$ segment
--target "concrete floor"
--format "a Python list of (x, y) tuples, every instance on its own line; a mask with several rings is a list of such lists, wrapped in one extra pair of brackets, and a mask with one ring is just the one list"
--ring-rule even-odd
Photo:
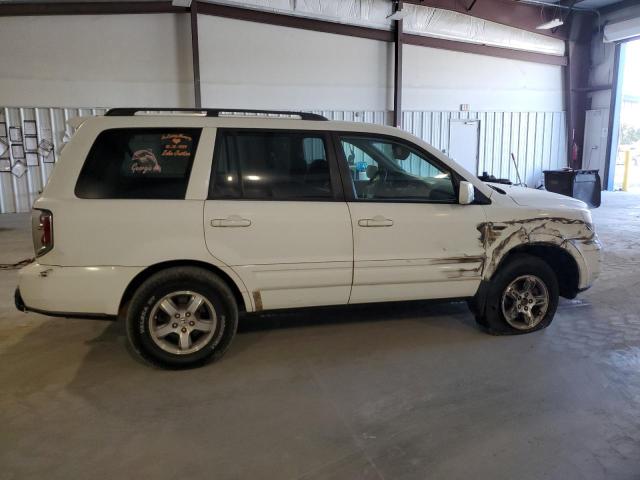
[[(305, 479), (623, 479), (640, 477), (640, 195), (610, 193), (593, 216), (606, 249), (602, 279), (576, 301), (563, 301), (553, 324), (544, 331), (520, 337), (493, 337), (480, 332), (463, 304), (426, 305), (418, 304), (333, 309), (245, 319), (233, 346), (221, 362), (196, 370), (176, 372), (153, 369), (134, 360), (125, 347), (125, 338), (120, 324), (97, 321), (55, 319), (14, 311), (12, 297), (17, 273), (0, 270), (0, 479), (46, 478)], [(18, 260), (31, 254), (27, 216), (0, 216), (0, 263)]]

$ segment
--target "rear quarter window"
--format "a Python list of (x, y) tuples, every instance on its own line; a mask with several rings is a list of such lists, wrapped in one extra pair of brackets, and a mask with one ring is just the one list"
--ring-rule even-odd
[(75, 193), (77, 197), (91, 199), (184, 199), (201, 129), (181, 129), (155, 128), (149, 129), (130, 128), (126, 129), (112, 129), (101, 132), (96, 139), (86, 159), (76, 184)]

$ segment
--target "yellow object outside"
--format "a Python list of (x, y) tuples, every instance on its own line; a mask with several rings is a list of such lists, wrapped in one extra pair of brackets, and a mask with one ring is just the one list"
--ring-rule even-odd
[(627, 190), (628, 192), (628, 179), (629, 173), (630, 157), (630, 151), (628, 150), (624, 152), (624, 172), (622, 186), (622, 190), (626, 192)]

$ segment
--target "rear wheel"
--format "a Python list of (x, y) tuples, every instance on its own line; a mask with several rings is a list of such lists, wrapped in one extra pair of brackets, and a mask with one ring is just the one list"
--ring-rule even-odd
[(143, 358), (159, 366), (171, 368), (185, 368), (198, 366), (221, 357), (225, 352), (236, 332), (238, 312), (234, 296), (226, 284), (216, 275), (206, 270), (195, 267), (176, 267), (156, 273), (144, 282), (133, 295), (126, 317), (128, 338), (131, 346)]
[(557, 279), (553, 271), (546, 262), (537, 257), (524, 254), (519, 254), (512, 257), (507, 262), (495, 275), (489, 283), (486, 289), (486, 297), (484, 302), (474, 302), (475, 306), (484, 303), (483, 311), (479, 311), (477, 306), (474, 312), (478, 323), (491, 333), (498, 334), (514, 334), (527, 333), (547, 327), (551, 322), (555, 314), (559, 297), (559, 288)]

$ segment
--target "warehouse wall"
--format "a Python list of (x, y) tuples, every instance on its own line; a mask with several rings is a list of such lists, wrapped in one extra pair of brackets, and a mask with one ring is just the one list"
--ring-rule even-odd
[(295, 109), (357, 109), (372, 110), (389, 108), (392, 83), (392, 47), (389, 43), (357, 38), (200, 15), (199, 24), (202, 99), (205, 106)]
[[(567, 138), (565, 113), (558, 111), (535, 112), (455, 111), (403, 111), (403, 129), (424, 140), (444, 153), (448, 153), (451, 145), (449, 132), (450, 122), (458, 120), (478, 120), (479, 124), (477, 173), (487, 172), (499, 178), (506, 178), (515, 183), (521, 181), (530, 187), (537, 187), (543, 184), (543, 170), (562, 168), (566, 166), (566, 150)], [(333, 120), (350, 121), (381, 124), (390, 123), (384, 111), (372, 112), (334, 111), (315, 111)], [(517, 170), (511, 155), (515, 157), (517, 164)]]
[[(478, 173), (486, 171), (502, 178), (508, 178), (515, 182), (519, 179), (510, 156), (513, 152), (518, 162), (518, 172), (523, 182), (534, 188), (542, 183), (542, 170), (561, 168), (566, 165), (565, 150), (566, 141), (565, 112), (500, 112), (404, 111), (403, 116), (403, 128), (445, 152), (449, 151), (449, 121), (460, 119), (478, 119), (480, 124)], [(41, 147), (32, 152), (27, 152), (17, 168), (15, 160), (0, 155), (0, 213), (28, 212), (51, 174), (65, 140), (74, 133), (67, 120), (76, 116), (104, 114), (104, 109), (98, 108), (69, 109), (53, 108), (0, 108), (0, 124), (5, 123), (7, 130), (18, 127), (22, 138), (20, 145), (26, 147), (26, 124), (31, 124), (35, 130), (35, 143), (39, 146), (50, 144), (49, 150)], [(315, 110), (333, 120), (373, 123), (383, 125), (389, 123), (390, 113), (384, 110), (375, 111)]]
[(472, 110), (501, 111), (563, 111), (563, 98), (562, 67), (458, 52), (406, 45), (403, 54), (403, 108), (410, 110), (458, 110), (461, 104), (469, 104)]
[[(8, 144), (27, 147), (25, 122), (37, 121), (36, 141), (48, 140), (54, 145), (52, 154), (31, 151), (19, 160), (9, 153), (0, 156), (0, 212), (28, 211), (48, 177), (65, 134), (72, 134), (65, 119), (80, 114), (96, 115), (113, 106), (193, 106), (189, 15), (150, 15), (68, 16), (0, 18), (0, 42), (7, 47), (0, 51), (0, 123), (20, 128), (20, 140), (0, 139)], [(331, 118), (389, 124), (388, 111), (392, 109), (393, 45), (382, 42), (200, 15), (200, 54), (203, 106), (217, 107), (262, 108), (321, 110)], [(404, 46), (404, 127), (447, 153), (449, 146), (449, 123), (452, 119), (471, 118), (480, 120), (479, 170), (517, 180), (509, 154), (517, 155), (523, 180), (532, 187), (540, 184), (543, 169), (566, 166), (565, 149), (560, 146), (566, 141), (562, 100), (562, 72), (560, 67), (414, 46)], [(469, 104), (471, 112), (460, 112), (460, 104)], [(97, 106), (79, 111), (67, 107)]]
[(88, 105), (111, 106), (115, 105), (192, 106), (193, 98), (191, 48), (189, 15), (146, 14), (142, 15), (113, 15), (6, 17), (0, 18), (0, 44), (4, 46), (0, 52), (0, 105), (19, 106), (61, 106), (74, 107)]
[[(361, 109), (365, 110), (392, 109), (392, 81), (393, 49), (389, 43), (201, 15), (199, 21), (201, 72), (204, 105), (308, 109)], [(404, 49), (403, 108), (409, 110), (458, 110), (463, 102), (477, 110), (504, 111), (563, 111), (562, 67), (407, 45)]]
[[(103, 15), (0, 18), (0, 44), (7, 46), (0, 51), (0, 106), (56, 106), (75, 107), (87, 105), (113, 106), (130, 105), (166, 106), (193, 106), (193, 95), (189, 15), (149, 14), (143, 15)], [(392, 45), (383, 42), (199, 15), (201, 75), (204, 105), (268, 108), (383, 110), (392, 108)], [(562, 111), (562, 67), (405, 45), (404, 62), (404, 108), (411, 110), (458, 110), (461, 103), (469, 103), (474, 110), (509, 111)]]

